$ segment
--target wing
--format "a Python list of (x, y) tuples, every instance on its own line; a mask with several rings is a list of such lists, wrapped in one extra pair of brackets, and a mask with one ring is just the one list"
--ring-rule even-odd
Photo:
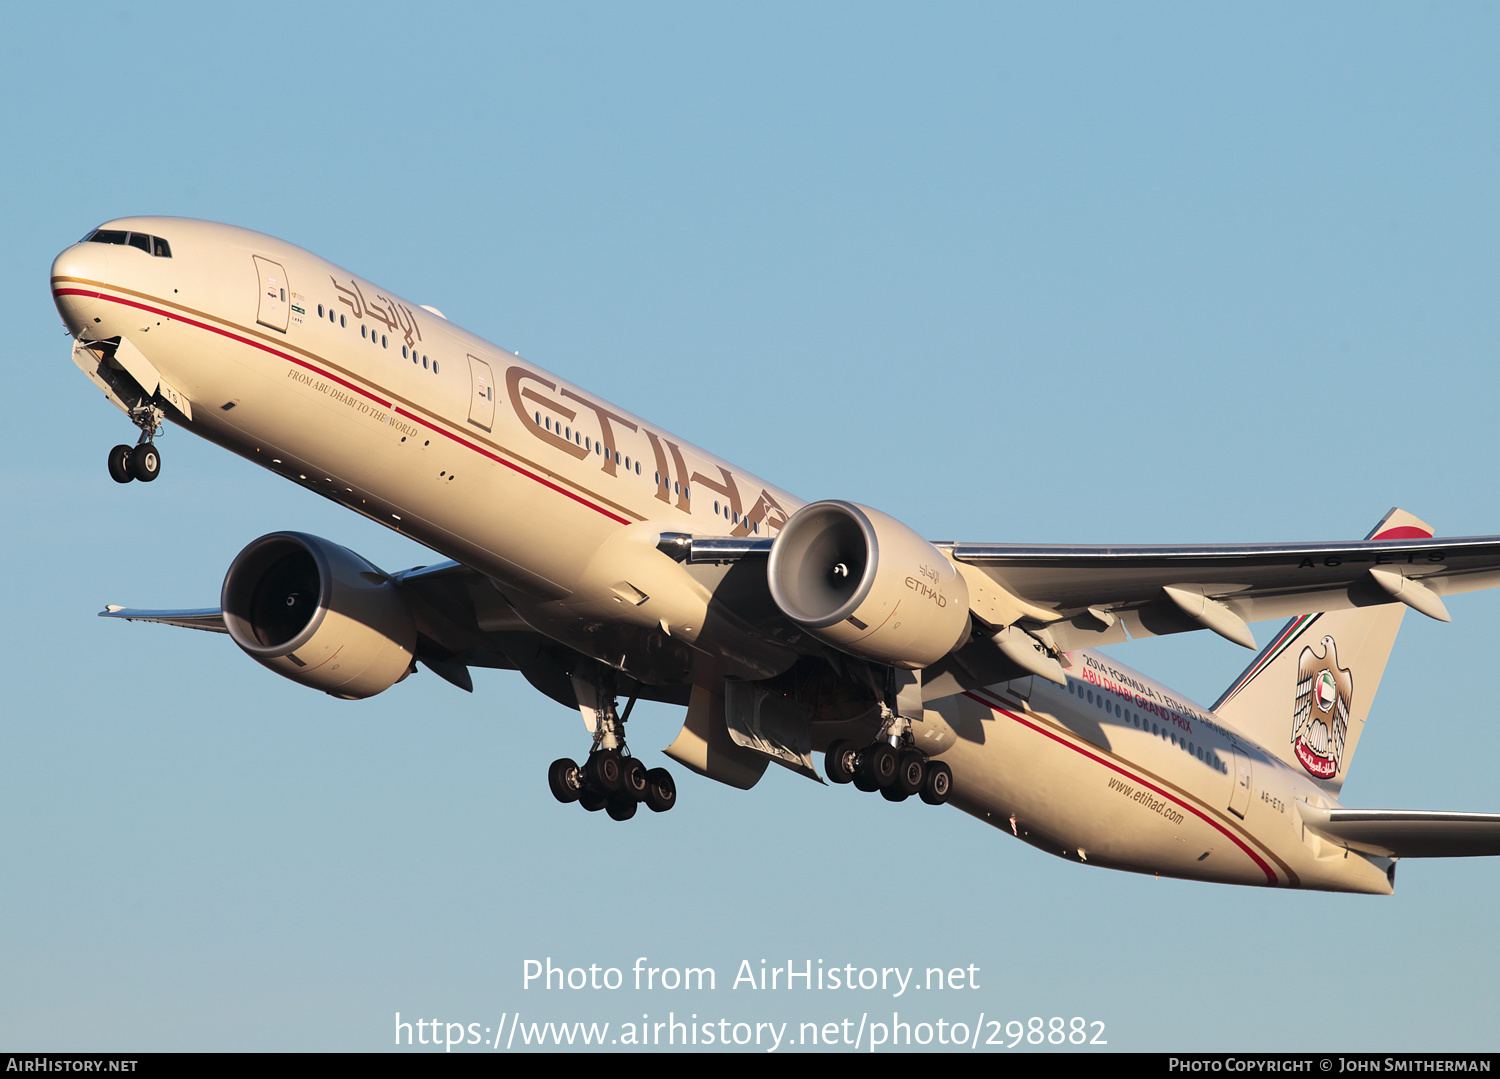
[(1225, 629), (1261, 620), (1400, 601), (1432, 617), (1447, 619), (1439, 597), (1500, 585), (1500, 536), (1374, 540), (1338, 543), (1189, 546), (1098, 546), (953, 544), (950, 557), (975, 568), (1013, 596), (1056, 617), (1047, 627), (1061, 647), (1109, 643), (1131, 636), (1151, 636), (1209, 627), (1240, 643), (1245, 642)]
[[(569, 673), (586, 662), (580, 654), (535, 631), (520, 618), (486, 576), (460, 563), (450, 561), (391, 574), (390, 578), (411, 611), (417, 627), (415, 661), (459, 688), (472, 692), (471, 666), (518, 670), (534, 688), (570, 709), (578, 707)], [(110, 605), (99, 616), (227, 633), (220, 609), (164, 610), (134, 609)], [(631, 691), (643, 699), (686, 705), (689, 687), (636, 685)]]
[(1323, 809), (1298, 802), (1297, 807), (1307, 827), (1348, 848), (1374, 855), (1399, 858), (1483, 856), (1500, 855), (1500, 814), (1389, 810)]
[(227, 634), (220, 608), (209, 608), (182, 610), (155, 610), (131, 609), (111, 604), (99, 616), (130, 621), (154, 622), (180, 627)]
[[(1401, 601), (1429, 616), (1448, 620), (1440, 597), (1500, 585), (1500, 536), (1437, 538), (1411, 538), (1303, 544), (1157, 545), (1023, 545), (936, 543), (954, 562), (978, 574), (1008, 596), (1002, 607), (1025, 610), (1030, 623), (1046, 628), (1057, 646), (1064, 649), (1114, 643), (1133, 637), (1152, 636), (1209, 628), (1238, 643), (1254, 646), (1247, 622)], [(690, 563), (731, 562), (768, 555), (773, 540), (664, 534), (663, 548)]]
[[(507, 641), (511, 634), (536, 637), (514, 614), (482, 576), (456, 562), (416, 568), (393, 575), (392, 579), (412, 610), (418, 629), (416, 659), (446, 680), (472, 692), (471, 666), (517, 669), (518, 664), (512, 660), (506, 645), (524, 653), (537, 651), (534, 645), (528, 650), (525, 642)], [(99, 613), (101, 617), (154, 623), (228, 634), (219, 608), (164, 610), (134, 609), (111, 605)], [(494, 601), (487, 606), (485, 600), (492, 595)]]

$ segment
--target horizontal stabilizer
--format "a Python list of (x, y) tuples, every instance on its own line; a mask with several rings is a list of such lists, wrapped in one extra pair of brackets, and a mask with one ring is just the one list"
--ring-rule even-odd
[(1493, 856), (1500, 855), (1500, 814), (1487, 814), (1399, 810), (1323, 809), (1299, 802), (1297, 808), (1306, 826), (1326, 837), (1351, 849), (1372, 855), (1399, 858)]
[(227, 634), (221, 611), (217, 608), (182, 610), (153, 610), (133, 609), (110, 605), (98, 616), (108, 618), (116, 618), (131, 621), (153, 622), (187, 628)]

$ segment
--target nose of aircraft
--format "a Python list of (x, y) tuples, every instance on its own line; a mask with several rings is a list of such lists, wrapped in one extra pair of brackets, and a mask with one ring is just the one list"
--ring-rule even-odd
[(106, 284), (108, 279), (108, 245), (93, 243), (79, 243), (71, 246), (59, 254), (53, 262), (51, 274), (51, 286), (56, 306), (67, 328), (76, 336), (89, 321), (90, 310), (99, 302), (96, 295), (98, 286)]

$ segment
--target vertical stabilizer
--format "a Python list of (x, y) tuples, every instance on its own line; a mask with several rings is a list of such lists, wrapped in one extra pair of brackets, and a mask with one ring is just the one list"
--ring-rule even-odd
[[(1214, 705), (1214, 713), (1295, 768), (1305, 771), (1334, 795), (1341, 789), (1406, 609), (1402, 602), (1387, 603), (1302, 616), (1288, 622)], [(1395, 540), (1433, 536), (1433, 528), (1407, 512), (1393, 508), (1366, 538)]]

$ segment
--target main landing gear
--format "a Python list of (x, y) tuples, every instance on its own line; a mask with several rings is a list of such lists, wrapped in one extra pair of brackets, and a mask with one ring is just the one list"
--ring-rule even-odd
[(153, 439), (161, 430), (164, 412), (153, 405), (144, 405), (131, 412), (131, 418), (142, 430), (136, 446), (116, 445), (108, 454), (108, 472), (117, 483), (128, 483), (134, 480), (150, 482), (159, 475), (161, 464), (160, 454), (154, 445)]
[(952, 786), (952, 771), (946, 763), (932, 759), (916, 748), (912, 731), (912, 717), (922, 716), (920, 676), (913, 672), (890, 670), (882, 688), (881, 725), (876, 737), (863, 747), (852, 741), (838, 740), (830, 744), (825, 754), (825, 771), (830, 781), (841, 784), (853, 783), (857, 789), (868, 792), (879, 791), (887, 801), (900, 802), (916, 794), (929, 805), (942, 805), (948, 800)]
[(548, 771), (549, 788), (560, 803), (577, 802), (592, 813), (604, 808), (612, 819), (623, 821), (632, 818), (641, 802), (654, 812), (666, 812), (676, 804), (676, 788), (671, 775), (665, 768), (647, 769), (637, 758), (624, 756), (617, 750), (593, 750), (582, 768), (573, 759), (563, 758), (553, 762)]
[(676, 788), (672, 776), (665, 768), (646, 769), (642, 762), (630, 755), (624, 739), (624, 725), (637, 698), (631, 697), (622, 716), (616, 713), (613, 669), (602, 668), (587, 676), (575, 675), (572, 680), (586, 724), (593, 735), (593, 746), (583, 766), (566, 757), (553, 762), (548, 771), (549, 788), (556, 799), (564, 804), (576, 801), (588, 812), (606, 811), (613, 820), (622, 821), (632, 818), (642, 802), (654, 812), (666, 812), (676, 804)]
[(900, 802), (915, 794), (928, 805), (943, 805), (948, 799), (952, 786), (952, 771), (945, 762), (933, 760), (910, 745), (908, 737), (896, 741), (878, 740), (862, 748), (852, 741), (840, 740), (831, 744), (825, 754), (825, 771), (830, 781), (842, 784), (852, 782), (857, 789), (868, 792), (879, 791), (887, 801)]

